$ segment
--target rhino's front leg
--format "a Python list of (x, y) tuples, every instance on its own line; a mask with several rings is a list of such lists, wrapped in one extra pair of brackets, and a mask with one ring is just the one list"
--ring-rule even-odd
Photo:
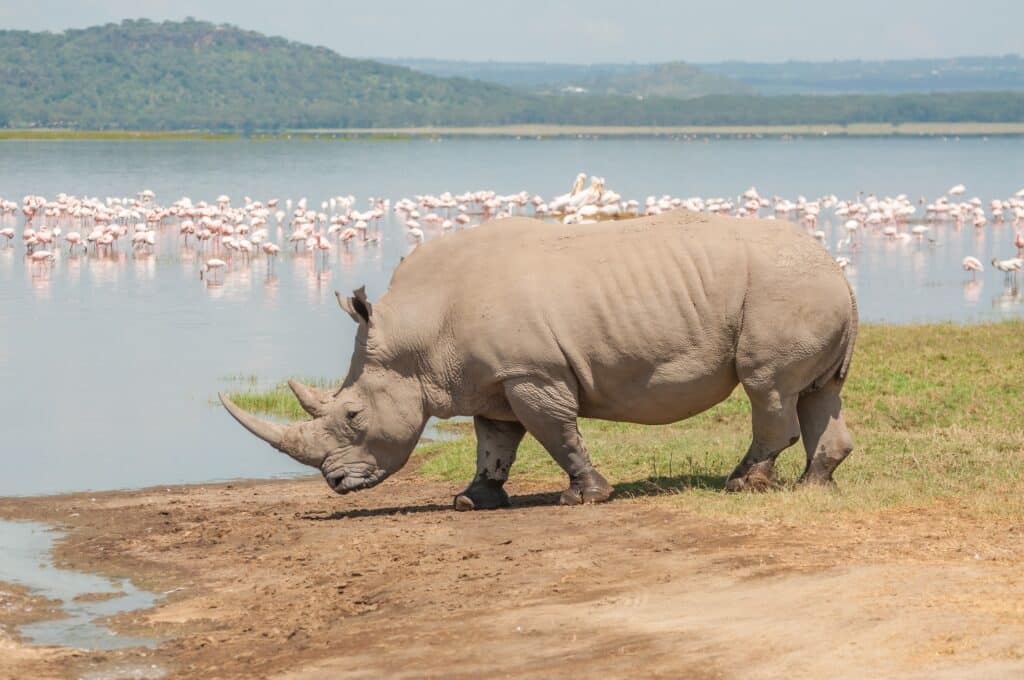
[(508, 496), (503, 487), (516, 456), (517, 449), (526, 431), (523, 425), (517, 422), (504, 422), (476, 416), (474, 422), (477, 441), (477, 468), (475, 477), (466, 489), (454, 497), (455, 510), (491, 509), (508, 506), (510, 502)]
[(561, 494), (560, 503), (568, 505), (606, 501), (612, 495), (613, 487), (593, 468), (588, 453), (577, 426), (577, 417), (579, 408), (575, 385), (567, 382), (545, 381), (532, 378), (511, 380), (505, 383), (506, 396), (515, 415), (526, 428), (545, 448), (568, 475), (571, 485)]

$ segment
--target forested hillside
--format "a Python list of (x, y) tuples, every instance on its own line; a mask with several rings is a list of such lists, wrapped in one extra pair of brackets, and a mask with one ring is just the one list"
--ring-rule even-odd
[(601, 94), (540, 94), (465, 78), (440, 77), (374, 61), (345, 58), (332, 51), (222, 25), (196, 21), (153, 23), (142, 19), (58, 34), (0, 30), (0, 128), (275, 130), (305, 128), (440, 126), (488, 126), (529, 123), (586, 125), (740, 125), (935, 122), (1024, 122), (1024, 92), (1009, 92), (831, 96), (722, 94), (680, 99), (676, 88), (681, 81), (705, 78), (682, 63), (663, 72), (606, 74), (591, 83)]

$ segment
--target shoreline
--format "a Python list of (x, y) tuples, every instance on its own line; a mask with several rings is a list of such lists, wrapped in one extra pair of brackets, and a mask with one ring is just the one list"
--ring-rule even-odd
[[(0, 677), (117, 676), (133, 668), (154, 669), (163, 677), (292, 678), (348, 677), (356, 667), (366, 676), (441, 675), (458, 666), (467, 676), (492, 673), (537, 677), (583, 670), (586, 674), (670, 671), (728, 678), (736, 663), (759, 675), (779, 675), (799, 662), (807, 677), (909, 676), (924, 671), (1008, 673), (1024, 672), (1024, 621), (1012, 606), (1023, 583), (1024, 543), (1015, 521), (972, 518), (950, 505), (791, 522), (767, 521), (759, 516), (723, 520), (692, 514), (670, 493), (620, 499), (598, 506), (559, 508), (554, 487), (510, 481), (513, 507), (500, 511), (457, 513), (447, 503), (454, 486), (403, 472), (362, 495), (335, 496), (318, 479), (214, 484), (0, 501), (0, 517), (57, 524), (66, 534), (52, 550), (55, 565), (132, 581), (162, 596), (152, 608), (118, 614), (109, 624), (121, 635), (159, 637), (155, 649), (84, 650), (36, 646), (0, 635)], [(783, 610), (787, 639), (754, 640), (739, 660), (732, 642), (751, 628), (778, 623)], [(798, 641), (819, 634), (844, 643), (817, 662)], [(466, 630), (475, 630), (509, 653), (498, 658), (463, 641)], [(829, 494), (824, 489), (774, 494), (781, 503), (796, 493)], [(880, 626), (903, 633), (877, 637)], [(959, 644), (964, 630), (971, 630), (969, 644)]]
[(700, 126), (611, 126), (534, 124), (472, 127), (462, 126), (429, 127), (288, 129), (275, 131), (245, 133), (233, 131), (171, 130), (167, 131), (145, 130), (0, 129), (0, 141), (127, 141), (233, 141), (246, 140), (263, 141), (286, 140), (303, 141), (326, 140), (393, 141), (423, 138), (532, 138), (536, 139), (681, 137), (712, 138), (823, 138), (838, 137), (853, 138), (876, 137), (924, 138), (941, 137), (1000, 137), (1024, 135), (1024, 122), (1010, 123), (963, 122), (959, 123), (862, 123), (846, 125), (798, 124), (794, 125)]

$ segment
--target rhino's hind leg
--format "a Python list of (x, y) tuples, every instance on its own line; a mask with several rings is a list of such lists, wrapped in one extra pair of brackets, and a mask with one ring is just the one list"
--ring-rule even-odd
[(774, 391), (763, 394), (747, 389), (751, 403), (753, 436), (749, 449), (740, 463), (728, 477), (725, 485), (726, 491), (764, 491), (777, 487), (774, 465), (779, 454), (798, 440), (800, 436), (800, 425), (797, 413), (797, 396), (783, 396)]
[(833, 484), (832, 475), (837, 466), (849, 455), (853, 448), (852, 439), (847, 429), (841, 409), (841, 383), (833, 379), (820, 389), (800, 396), (798, 403), (799, 418), (803, 442), (807, 457), (807, 466), (799, 482), (810, 484)]
[(474, 422), (477, 441), (477, 468), (475, 477), (466, 489), (454, 497), (455, 510), (491, 509), (506, 507), (511, 503), (503, 487), (516, 456), (517, 449), (527, 430), (518, 422), (504, 422), (476, 416)]
[(570, 486), (561, 494), (560, 502), (565, 505), (600, 502), (608, 500), (614, 489), (593, 467), (577, 426), (577, 418), (579, 407), (575, 386), (564, 382), (544, 382), (533, 379), (516, 379), (505, 383), (506, 396), (515, 415), (526, 428), (542, 445), (569, 476)]

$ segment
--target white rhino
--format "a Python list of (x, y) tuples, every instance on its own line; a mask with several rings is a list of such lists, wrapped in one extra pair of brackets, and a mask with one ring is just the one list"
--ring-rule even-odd
[(371, 487), (406, 464), (430, 417), (473, 416), (477, 440), (477, 473), (467, 488), (454, 498), (457, 509), (492, 508), (509, 504), (503, 487), (524, 434), (529, 431), (567, 473), (570, 485), (560, 496), (566, 505), (607, 500), (613, 488), (593, 467), (576, 422), (581, 417), (650, 424), (677, 422), (714, 406), (742, 383), (752, 406), (752, 443), (726, 483), (727, 490), (762, 489), (773, 482), (775, 457), (802, 436), (808, 461), (801, 482), (826, 483), (853, 446), (842, 415), (840, 392), (850, 364), (858, 323), (856, 301), (838, 264), (806, 232), (785, 221), (737, 219), (678, 210), (658, 216), (589, 225), (559, 225), (526, 218), (507, 218), (424, 244), (401, 263), (380, 302), (372, 305), (362, 289), (338, 301), (359, 325), (348, 375), (335, 393), (291, 383), (312, 420), (285, 426), (257, 419), (221, 396), (228, 411), (253, 433), (300, 462), (320, 469), (330, 487), (340, 493)]

